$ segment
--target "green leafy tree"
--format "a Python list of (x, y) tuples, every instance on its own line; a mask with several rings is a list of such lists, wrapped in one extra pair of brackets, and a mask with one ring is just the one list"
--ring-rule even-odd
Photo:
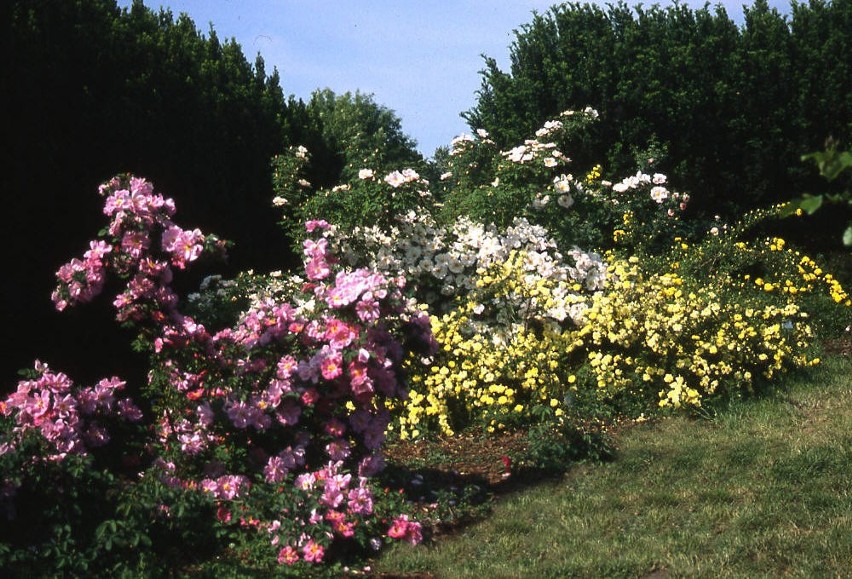
[(723, 214), (782, 201), (814, 185), (813, 177), (798, 164), (799, 151), (815, 149), (829, 133), (847, 142), (850, 129), (850, 60), (837, 56), (849, 53), (849, 31), (852, 3), (845, 0), (794, 5), (790, 21), (762, 0), (745, 9), (745, 24), (737, 28), (722, 7), (694, 9), (681, 5), (629, 8), (624, 2), (604, 7), (573, 3), (557, 5), (519, 29), (510, 48), (510, 69), (502, 72), (494, 59), (486, 58), (477, 104), (463, 115), (472, 129), (486, 129), (500, 148), (506, 148), (563, 110), (591, 106), (602, 112), (595, 136), (582, 149), (565, 152), (580, 160), (606, 159), (607, 171), (624, 174), (649, 147), (667, 152), (657, 167), (694, 194), (690, 211), (707, 215)]
[[(85, 378), (87, 353), (100, 352), (116, 372), (131, 366), (120, 345), (127, 342), (110, 329), (108, 308), (64, 326), (42, 298), (52, 285), (51, 274), (71, 247), (84, 247), (99, 211), (89, 191), (119, 170), (147, 174), (167, 191), (181, 192), (179, 201), (193, 225), (216, 230), (235, 242), (230, 268), (264, 267), (288, 262), (289, 246), (276, 226), (276, 214), (267, 205), (272, 193), (269, 159), (298, 135), (299, 109), (285, 99), (277, 73), (268, 74), (260, 57), (250, 63), (234, 40), (220, 41), (213, 29), (203, 35), (188, 16), (152, 11), (139, 2), (120, 10), (114, 0), (71, 0), (60, 2), (7, 1), (0, 4), (0, 86), (0, 109), (3, 119), (0, 135), (0, 183), (7, 220), (0, 234), (0, 253), (14, 280), (0, 285), (0, 300), (13, 306), (2, 309), (2, 372), (12, 377), (16, 369), (28, 365), (35, 352)], [(78, 338), (88, 336), (84, 346)]]
[(339, 95), (328, 89), (314, 91), (306, 107), (306, 111), (312, 126), (318, 132), (330, 158), (326, 160), (329, 174), (324, 185), (328, 186), (357, 177), (358, 171), (363, 168), (370, 168), (380, 171), (388, 171), (416, 165), (423, 166), (423, 159), (416, 149), (416, 142), (402, 131), (400, 118), (391, 110), (375, 102), (372, 96), (358, 92)]

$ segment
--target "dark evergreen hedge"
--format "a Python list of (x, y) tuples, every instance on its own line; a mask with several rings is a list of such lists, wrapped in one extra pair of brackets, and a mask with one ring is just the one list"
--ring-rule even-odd
[(744, 24), (738, 28), (721, 6), (694, 10), (682, 5), (633, 9), (622, 3), (603, 8), (572, 3), (554, 7), (518, 30), (510, 52), (511, 70), (501, 72), (494, 59), (486, 59), (478, 101), (464, 116), (472, 128), (485, 128), (500, 145), (507, 147), (530, 135), (542, 122), (565, 109), (592, 106), (602, 113), (597, 133), (585, 150), (570, 152), (577, 158), (603, 160), (616, 174), (634, 167), (634, 152), (649, 148), (667, 151), (662, 167), (680, 188), (693, 193), (693, 209), (708, 215), (725, 214), (779, 201), (823, 186), (813, 169), (799, 161), (802, 154), (821, 149), (826, 138), (832, 135), (848, 148), (852, 129), (852, 88), (850, 74), (852, 0), (813, 0), (808, 4), (793, 4), (789, 18), (768, 7), (766, 0), (758, 0), (746, 10)]
[[(318, 106), (284, 96), (277, 71), (268, 74), (260, 56), (251, 64), (235, 41), (221, 42), (212, 28), (204, 35), (188, 16), (152, 11), (137, 1), (128, 9), (118, 9), (115, 0), (6, 0), (0, 4), (0, 110), (2, 115), (0, 177), (4, 222), (0, 230), (0, 254), (5, 268), (0, 290), (0, 370), (0, 392), (13, 386), (16, 369), (31, 365), (35, 356), (76, 377), (91, 379), (113, 371), (126, 375), (137, 360), (128, 357), (130, 337), (115, 331), (109, 304), (90, 305), (79, 312), (56, 314), (49, 299), (58, 266), (87, 248), (87, 241), (105, 224), (96, 187), (120, 171), (148, 177), (161, 192), (176, 199), (180, 222), (235, 242), (228, 265), (216, 266), (223, 274), (250, 268), (261, 270), (288, 268), (295, 263), (290, 244), (276, 224), (281, 215), (272, 206), (271, 158), (291, 145), (307, 145), (315, 160), (307, 177), (319, 184), (334, 184), (352, 151), (351, 143), (336, 143), (337, 129), (326, 127)], [(349, 108), (368, 119), (380, 115), (400, 144), (399, 155), (418, 158), (413, 142), (402, 136), (394, 113), (366, 98)], [(199, 279), (190, 277), (183, 285), (194, 286)]]

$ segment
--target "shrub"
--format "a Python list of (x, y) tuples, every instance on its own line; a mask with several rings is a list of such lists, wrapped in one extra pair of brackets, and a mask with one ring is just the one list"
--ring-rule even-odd
[(597, 388), (601, 396), (612, 400), (631, 414), (647, 411), (656, 399), (661, 407), (701, 406), (705, 398), (750, 393), (760, 379), (769, 379), (791, 367), (809, 365), (818, 361), (807, 356), (813, 335), (805, 313), (793, 300), (778, 306), (753, 293), (743, 292), (736, 301), (724, 298), (711, 288), (692, 289), (676, 271), (660, 272), (646, 270), (637, 257), (613, 262), (611, 268), (613, 280), (607, 291), (595, 295), (586, 314), (587, 324), (579, 331), (588, 360), (582, 373), (585, 387)]
[(416, 207), (426, 204), (430, 199), (429, 182), (412, 168), (392, 171), (383, 176), (373, 169), (363, 168), (359, 170), (357, 178), (328, 189), (316, 189), (302, 176), (309, 161), (309, 153), (303, 146), (290, 148), (286, 154), (276, 156), (273, 160), (274, 205), (281, 208), (285, 215), (281, 224), (295, 242), (301, 239), (300, 225), (306, 221), (322, 219), (346, 230), (367, 224), (375, 224), (383, 228), (391, 227), (397, 217)]
[(475, 288), (465, 299), (459, 299), (454, 309), (440, 317), (432, 316), (432, 329), (439, 346), (438, 353), (430, 359), (427, 372), (413, 374), (410, 396), (398, 418), (399, 435), (403, 438), (416, 437), (422, 432), (437, 429), (448, 435), (476, 424), (491, 432), (511, 426), (524, 426), (553, 413), (558, 417), (563, 413), (558, 407), (566, 386), (575, 380), (560, 363), (562, 352), (573, 347), (571, 334), (562, 329), (582, 318), (589, 297), (582, 294), (584, 287), (564, 271), (548, 273), (546, 268), (529, 267), (533, 255), (529, 252), (512, 250), (504, 263), (480, 269)]
[[(649, 175), (642, 170), (615, 183), (601, 179), (603, 168), (599, 165), (574, 167), (569, 147), (581, 139), (577, 138), (598, 120), (598, 111), (588, 108), (582, 111), (564, 111), (555, 119), (549, 120), (529, 138), (509, 150), (500, 150), (483, 129), (474, 136), (457, 138), (450, 153), (445, 186), (448, 190), (441, 218), (448, 223), (464, 216), (503, 228), (519, 217), (546, 228), (563, 249), (574, 246), (600, 250), (613, 247), (619, 243), (637, 249), (657, 249), (660, 243), (678, 232), (678, 218), (687, 205), (689, 195), (669, 190), (666, 176), (659, 173)], [(653, 165), (656, 159), (645, 156), (641, 167)]]
[[(140, 329), (139, 346), (150, 348), (152, 369), (142, 395), (151, 407), (143, 422), (145, 430), (128, 439), (138, 458), (129, 472), (83, 459), (89, 446), (99, 446), (109, 438), (99, 422), (88, 417), (99, 412), (143, 419), (133, 403), (114, 398), (122, 383), (116, 379), (100, 382), (95, 388), (72, 391), (67, 379), (39, 365), (40, 378), (20, 383), (18, 391), (3, 403), (4, 427), (0, 457), (5, 463), (26, 466), (23, 477), (13, 478), (3, 468), (3, 505), (13, 516), (17, 498), (31, 496), (30, 485), (65, 477), (71, 503), (56, 509), (49, 504), (36, 524), (51, 531), (38, 538), (28, 531), (6, 537), (0, 554), (4, 567), (54, 574), (73, 559), (90, 572), (134, 571), (192, 564), (195, 553), (216, 553), (266, 569), (281, 563), (299, 569), (381, 544), (387, 538), (420, 541), (420, 524), (380, 503), (370, 480), (383, 466), (381, 447), (390, 418), (385, 404), (404, 395), (402, 363), (409, 347), (428, 355), (434, 348), (427, 319), (401, 296), (402, 277), (391, 278), (365, 269), (343, 270), (328, 250), (325, 221), (309, 221), (304, 245), (305, 279), (291, 282), (292, 293), (252, 301), (233, 326), (210, 330), (179, 310), (180, 299), (171, 288), (172, 268), (182, 269), (206, 252), (221, 250), (224, 244), (214, 237), (180, 228), (173, 220), (174, 202), (154, 193), (151, 183), (135, 178), (117, 178), (100, 188), (111, 223), (82, 259), (75, 259), (59, 269), (54, 301), (59, 310), (94, 299), (111, 275), (127, 281), (126, 289), (113, 301), (119, 320)], [(121, 557), (139, 543), (162, 555)], [(39, 543), (54, 546), (36, 561), (27, 554)], [(83, 512), (93, 515), (80, 528)], [(110, 500), (91, 508), (102, 495)], [(179, 538), (180, 550), (170, 548)]]

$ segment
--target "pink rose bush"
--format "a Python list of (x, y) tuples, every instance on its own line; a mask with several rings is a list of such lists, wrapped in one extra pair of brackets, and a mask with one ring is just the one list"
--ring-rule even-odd
[(103, 379), (94, 386), (86, 388), (76, 388), (71, 380), (64, 373), (54, 373), (44, 364), (36, 362), (35, 369), (38, 378), (20, 381), (17, 390), (0, 403), (0, 415), (14, 418), (11, 436), (0, 445), (0, 455), (14, 451), (23, 438), (30, 434), (39, 434), (47, 444), (42, 460), (60, 461), (70, 454), (86, 455), (90, 449), (104, 446), (110, 441), (110, 434), (102, 423), (102, 418), (114, 415), (131, 422), (138, 422), (142, 417), (141, 410), (128, 398), (118, 398), (116, 394), (124, 389), (125, 383), (117, 378)]
[[(408, 396), (401, 365), (413, 349), (428, 355), (436, 349), (427, 317), (402, 296), (406, 280), (365, 269), (345, 269), (329, 251), (328, 222), (309, 220), (304, 243), (304, 278), (293, 277), (286, 295), (269, 293), (252, 300), (233, 325), (207, 328), (201, 319), (181, 312), (181, 299), (172, 288), (173, 273), (208, 254), (222, 253), (225, 243), (196, 229), (184, 229), (173, 221), (175, 202), (155, 193), (151, 184), (140, 178), (116, 178), (100, 188), (109, 225), (83, 256), (60, 267), (52, 298), (58, 311), (96, 298), (110, 276), (125, 280), (125, 289), (113, 300), (117, 319), (140, 330), (139, 342), (152, 350), (148, 383), (141, 388), (147, 433), (139, 443), (142, 455), (133, 462), (140, 485), (159, 489), (154, 511), (145, 516), (174, 531), (182, 518), (211, 525), (220, 541), (236, 545), (242, 556), (263, 557), (285, 566), (323, 563), (357, 547), (375, 546), (388, 538), (419, 542), (420, 525), (380, 504), (371, 480), (385, 466), (381, 450), (390, 418), (388, 403)], [(20, 436), (34, 432), (46, 441), (44, 460), (57, 461), (107, 444), (111, 436), (100, 424), (100, 415), (111, 415), (125, 421), (142, 422), (144, 414), (132, 400), (117, 396), (126, 386), (116, 377), (89, 388), (73, 389), (69, 378), (38, 364), (36, 379), (21, 381), (17, 391), (0, 404), (0, 413), (12, 427), (0, 432), (0, 456), (15, 453)], [(1, 500), (11, 514), (19, 481), (3, 475)], [(181, 506), (188, 502), (198, 506), (190, 517)]]

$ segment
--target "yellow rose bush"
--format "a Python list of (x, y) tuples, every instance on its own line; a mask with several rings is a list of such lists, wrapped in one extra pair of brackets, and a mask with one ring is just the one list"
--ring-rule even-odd
[(806, 255), (777, 236), (755, 236), (754, 229), (785, 214), (785, 205), (780, 205), (748, 212), (733, 224), (714, 223), (700, 242), (691, 244), (678, 239), (665, 256), (654, 261), (654, 268), (677, 270), (684, 279), (691, 280), (694, 288), (706, 287), (718, 292), (726, 301), (742, 301), (746, 299), (757, 299), (780, 307), (791, 301), (811, 315), (810, 323), (820, 336), (836, 335), (852, 324), (852, 301), (841, 283), (821, 262), (819, 258)]
[(450, 435), (469, 426), (479, 425), (489, 432), (503, 429), (510, 425), (527, 425), (547, 414), (562, 415), (561, 406), (566, 387), (575, 378), (562, 374), (565, 367), (560, 362), (565, 352), (573, 348), (574, 332), (562, 328), (582, 318), (590, 297), (576, 281), (543, 276), (529, 272), (530, 252), (511, 251), (505, 263), (478, 270), (475, 290), (454, 309), (442, 316), (431, 316), (433, 335), (439, 345), (439, 351), (430, 362), (426, 371), (413, 376), (409, 398), (398, 415), (399, 436), (404, 439), (416, 437), (424, 432), (439, 430), (443, 434)]
[(579, 332), (589, 359), (582, 373), (585, 386), (597, 389), (601, 398), (617, 402), (619, 407), (645, 411), (655, 399), (660, 407), (700, 407), (706, 398), (752, 392), (757, 381), (767, 379), (791, 368), (811, 365), (817, 361), (806, 354), (814, 339), (808, 316), (792, 299), (782, 306), (757, 300), (729, 301), (711, 288), (694, 288), (675, 272), (652, 272), (642, 267), (639, 258), (613, 261), (610, 272), (613, 278), (608, 290), (594, 296), (586, 313), (587, 323)]

